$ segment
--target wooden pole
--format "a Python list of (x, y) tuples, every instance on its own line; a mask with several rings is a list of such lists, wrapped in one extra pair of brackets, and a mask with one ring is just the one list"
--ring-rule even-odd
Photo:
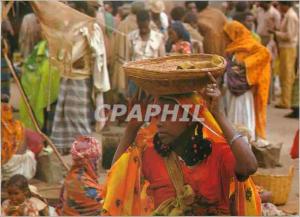
[(49, 138), (48, 136), (43, 133), (40, 129), (38, 124), (36, 120), (33, 112), (29, 103), (25, 93), (17, 76), (11, 61), (10, 60), (8, 56), (8, 45), (5, 39), (3, 39), (4, 46), (3, 53), (6, 61), (9, 67), (11, 73), (13, 77), (16, 82), (18, 88), (25, 103), (25, 105), (29, 114), (30, 118), (39, 134), (44, 138), (54, 151), (54, 152), (67, 171), (69, 170), (69, 168), (67, 164), (66, 164), (58, 151), (55, 146)]

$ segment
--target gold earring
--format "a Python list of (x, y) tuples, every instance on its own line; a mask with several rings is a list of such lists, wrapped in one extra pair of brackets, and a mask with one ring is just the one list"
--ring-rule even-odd
[(198, 124), (196, 124), (194, 135), (197, 136), (198, 136)]

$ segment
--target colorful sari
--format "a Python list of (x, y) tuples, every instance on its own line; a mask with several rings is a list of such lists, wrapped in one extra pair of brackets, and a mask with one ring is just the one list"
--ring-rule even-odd
[(71, 169), (67, 175), (64, 182), (61, 193), (60, 203), (56, 210), (59, 215), (68, 216), (99, 216), (101, 211), (102, 206), (101, 202), (102, 198), (102, 188), (98, 182), (98, 177), (96, 173), (96, 168), (93, 164), (93, 161), (96, 162), (101, 154), (101, 151), (97, 140), (91, 137), (81, 137), (72, 144), (71, 152), (73, 161), (73, 165)]
[(269, 91), (269, 87), (271, 75), (271, 56), (267, 48), (262, 45), (254, 39), (250, 31), (240, 23), (236, 21), (232, 21), (224, 25), (224, 30), (232, 41), (226, 48), (226, 54), (234, 54), (238, 62), (242, 62), (245, 64), (247, 80), (249, 85), (255, 87), (254, 99), (255, 109), (255, 121), (256, 135), (264, 139), (266, 138), (266, 120), (267, 104)]
[[(141, 169), (143, 161), (143, 154), (144, 150), (151, 146), (156, 129), (155, 122), (151, 122), (150, 126), (146, 128), (142, 128), (139, 132), (136, 139), (136, 144), (128, 149), (114, 164), (108, 175), (103, 194), (104, 195), (103, 214), (108, 215), (142, 215), (144, 210), (145, 204), (141, 199), (142, 186), (141, 183)], [(152, 210), (152, 214), (167, 215), (184, 215), (189, 210), (197, 209), (197, 213), (209, 213), (208, 207), (194, 207), (190, 208), (189, 206), (193, 206), (191, 202), (195, 196), (194, 187), (188, 187), (191, 185), (183, 185), (182, 176), (175, 172), (169, 177), (173, 183), (173, 196), (159, 204), (155, 204), (156, 210)], [(228, 179), (228, 184), (224, 200), (229, 200), (230, 196), (234, 196), (235, 212), (238, 215), (260, 215), (260, 199), (251, 178), (244, 182), (238, 182), (234, 175)], [(221, 144), (225, 144), (225, 140), (223, 136), (220, 128), (206, 107), (204, 101), (197, 95), (195, 94), (189, 97), (177, 97), (176, 100), (179, 104), (184, 104), (195, 105), (199, 104), (203, 107), (199, 115), (202, 119), (201, 123), (203, 126), (203, 136), (214, 142), (216, 145)], [(167, 170), (179, 171), (175, 158), (166, 159)], [(181, 189), (183, 195), (177, 195), (178, 189)], [(157, 163), (157, 159), (153, 159), (153, 164)], [(190, 110), (192, 114), (195, 107)], [(157, 173), (161, 174), (158, 167)], [(210, 210), (214, 213), (215, 210)], [(166, 194), (162, 192), (159, 194)]]

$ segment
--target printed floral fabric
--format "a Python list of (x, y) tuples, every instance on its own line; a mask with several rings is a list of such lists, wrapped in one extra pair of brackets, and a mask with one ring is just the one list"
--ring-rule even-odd
[(11, 204), (10, 200), (8, 200), (4, 201), (2, 205), (1, 204), (2, 210), (1, 216), (39, 216), (39, 212), (36, 206), (33, 202), (28, 199), (26, 199), (23, 203), (17, 206)]

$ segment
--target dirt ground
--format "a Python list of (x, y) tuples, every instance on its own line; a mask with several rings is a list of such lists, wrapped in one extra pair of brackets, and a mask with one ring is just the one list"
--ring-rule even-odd
[(299, 160), (292, 160), (289, 154), (297, 129), (299, 129), (299, 120), (295, 119), (288, 119), (283, 116), (291, 111), (283, 109), (275, 109), (273, 105), (268, 107), (267, 128), (267, 137), (270, 142), (277, 143), (283, 142), (280, 158), (281, 167), (273, 169), (259, 169), (259, 171), (276, 174), (287, 174), (290, 166), (294, 166), (295, 172), (292, 183), (291, 192), (290, 192), (288, 201), (285, 205), (280, 208), (289, 213), (299, 214)]
[[(281, 152), (280, 162), (283, 167), (279, 167), (272, 169), (264, 169), (260, 168), (259, 172), (269, 173), (276, 174), (287, 174), (290, 166), (295, 166), (295, 173), (293, 179), (291, 190), (288, 201), (285, 205), (279, 208), (291, 214), (299, 214), (299, 160), (292, 160), (289, 155), (290, 148), (291, 148), (296, 131), (299, 127), (299, 120), (293, 119), (284, 118), (284, 114), (285, 115), (290, 112), (289, 110), (275, 109), (273, 104), (268, 106), (267, 129), (267, 140), (275, 144), (282, 142), (283, 144)], [(14, 83), (12, 86), (12, 97), (11, 102), (17, 109), (20, 95), (16, 90), (16, 86)], [(102, 173), (101, 177), (101, 181), (103, 184), (105, 177), (105, 173)], [(70, 157), (66, 157), (66, 160), (71, 164)], [(96, 137), (101, 138), (101, 135), (94, 134)], [(52, 192), (55, 196), (58, 192)]]

